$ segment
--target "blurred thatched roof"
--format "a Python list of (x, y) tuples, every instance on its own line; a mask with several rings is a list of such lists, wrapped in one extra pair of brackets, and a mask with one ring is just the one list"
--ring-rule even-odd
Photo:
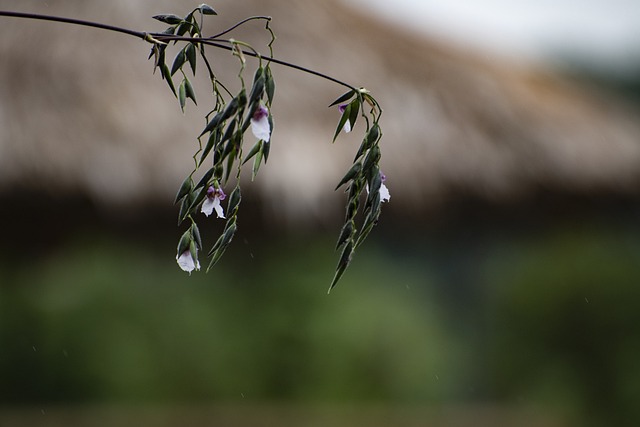
[[(535, 188), (559, 189), (568, 192), (635, 192), (640, 174), (640, 122), (637, 115), (617, 101), (539, 70), (484, 58), (415, 36), (368, 18), (336, 1), (299, 1), (252, 0), (214, 4), (220, 15), (208, 23), (211, 33), (249, 15), (271, 15), (278, 36), (275, 55), (371, 89), (383, 106), (383, 167), (394, 205), (415, 211), (441, 205), (450, 194), (460, 192), (488, 199), (524, 198)], [(59, 24), (1, 18), (0, 58), (0, 191), (27, 189), (48, 192), (82, 193), (107, 206), (163, 200), (169, 205), (179, 184), (192, 166), (191, 156), (204, 121), (202, 113), (209, 109), (204, 84), (199, 97), (201, 109), (189, 108), (185, 117), (158, 75), (152, 76), (147, 43), (121, 35)], [(253, 187), (268, 212), (284, 212), (292, 218), (324, 217), (328, 209), (342, 211), (333, 187), (342, 176), (360, 142), (356, 131), (331, 145), (330, 141), (338, 119), (337, 111), (325, 108), (344, 88), (285, 68), (274, 68), (278, 89), (274, 114), (276, 121), (270, 158)], [(20, 10), (89, 19), (142, 30), (161, 31), (165, 27), (149, 18), (156, 13), (186, 13), (193, 5), (168, 0), (89, 2), (77, 0), (26, 1), (20, 2)], [(237, 66), (226, 52), (212, 52), (219, 70), (232, 76)], [(262, 25), (254, 25), (237, 35), (263, 47)], [(0, 0), (0, 9), (15, 9), (16, 2)]]

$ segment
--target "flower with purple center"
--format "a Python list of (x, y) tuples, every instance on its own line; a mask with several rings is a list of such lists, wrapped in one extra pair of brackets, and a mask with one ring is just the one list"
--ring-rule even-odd
[(218, 218), (225, 218), (223, 209), (221, 205), (221, 201), (225, 199), (226, 196), (222, 189), (212, 186), (207, 189), (207, 194), (205, 199), (202, 205), (201, 212), (208, 216), (215, 210)]
[(176, 256), (177, 263), (182, 270), (187, 272), (190, 274), (194, 270), (200, 270), (200, 265), (198, 260), (193, 258), (190, 250), (188, 249), (178, 256)]
[[(351, 130), (351, 124), (349, 120), (347, 120), (344, 125), (343, 128), (343, 129), (345, 133), (349, 133)], [(338, 109), (341, 114), (344, 114), (345, 111), (348, 105), (349, 104), (342, 104), (338, 106)]]
[(254, 113), (250, 121), (251, 125), (252, 132), (258, 140), (264, 140), (265, 142), (269, 142), (271, 133), (271, 126), (269, 120), (269, 111), (264, 105), (260, 104)]

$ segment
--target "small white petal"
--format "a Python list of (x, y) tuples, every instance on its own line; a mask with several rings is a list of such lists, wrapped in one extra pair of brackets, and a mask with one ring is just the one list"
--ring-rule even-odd
[(207, 197), (202, 205), (201, 212), (208, 216), (212, 214), (215, 209), (218, 218), (225, 218), (223, 209), (221, 205), (221, 198), (217, 196), (213, 197)]
[(212, 205), (216, 212), (218, 218), (222, 218), (225, 219), (224, 212), (224, 211), (221, 205), (220, 200), (218, 197), (214, 197)]
[(381, 184), (380, 190), (379, 190), (381, 202), (385, 202), (390, 200), (390, 193), (388, 189), (385, 185), (386, 184)]
[(178, 257), (176, 257), (178, 264), (183, 271), (190, 273), (194, 270), (200, 270), (200, 265), (198, 260), (194, 261), (189, 250), (184, 252)]
[(254, 118), (251, 119), (251, 127), (253, 135), (259, 140), (264, 140), (265, 142), (269, 142), (270, 138), (271, 131), (269, 121), (267, 115), (260, 115), (258, 119)]
[(351, 125), (349, 120), (348, 119), (344, 125), (343, 130), (345, 133), (349, 133), (351, 130)]
[(215, 198), (209, 198), (207, 197), (203, 203), (201, 208), (201, 212), (208, 216), (213, 212), (214, 206), (214, 202)]

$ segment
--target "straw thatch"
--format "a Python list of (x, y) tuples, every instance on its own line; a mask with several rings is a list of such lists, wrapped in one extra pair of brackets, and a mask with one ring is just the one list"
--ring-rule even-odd
[[(382, 122), (384, 134), (382, 164), (395, 206), (416, 210), (442, 205), (452, 193), (464, 193), (491, 200), (522, 198), (539, 188), (575, 192), (635, 192), (640, 174), (640, 121), (618, 101), (592, 93), (566, 80), (520, 65), (486, 59), (414, 36), (361, 15), (337, 2), (256, 0), (214, 4), (221, 16), (212, 19), (209, 27), (212, 32), (248, 15), (271, 15), (278, 37), (276, 56), (319, 70), (372, 90), (386, 110)], [(158, 75), (152, 77), (147, 43), (121, 35), (59, 24), (1, 18), (0, 59), (0, 190), (82, 193), (105, 205), (140, 204), (158, 200), (170, 203), (183, 177), (190, 171), (197, 136), (204, 125), (203, 113), (210, 108), (204, 84), (199, 91), (200, 110), (190, 106), (185, 117)], [(276, 122), (269, 162), (253, 187), (268, 212), (285, 213), (291, 218), (316, 218), (341, 209), (333, 187), (346, 170), (360, 141), (355, 131), (332, 146), (330, 142), (339, 113), (325, 107), (345, 90), (337, 85), (286, 69), (275, 68), (278, 91), (274, 114)], [(24, 1), (19, 4), (20, 10), (84, 18), (141, 30), (158, 31), (164, 27), (148, 17), (163, 12), (186, 13), (191, 6), (178, 1), (47, 1)], [(232, 77), (238, 67), (228, 53), (212, 51), (215, 65), (223, 73)], [(235, 38), (251, 40), (263, 49), (262, 25), (254, 25)], [(0, 9), (15, 9), (16, 2), (0, 1)]]

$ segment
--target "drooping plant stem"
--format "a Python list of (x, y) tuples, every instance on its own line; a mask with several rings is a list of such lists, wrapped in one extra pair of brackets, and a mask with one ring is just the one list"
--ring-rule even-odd
[[(269, 17), (260, 16), (248, 18), (236, 24), (230, 28), (210, 38), (185, 37), (156, 33), (143, 32), (101, 23), (79, 19), (48, 15), (8, 11), (0, 11), (0, 16), (56, 22), (95, 28), (103, 30), (121, 33), (141, 39), (151, 43), (174, 41), (182, 41), (202, 44), (225, 50), (233, 51), (235, 48), (232, 41), (217, 38), (252, 20), (259, 19), (265, 19), (270, 20)], [(323, 73), (283, 60), (270, 56), (262, 55), (256, 52), (242, 50), (242, 54), (257, 58), (319, 77), (343, 86), (353, 90), (357, 90), (354, 86)]]

